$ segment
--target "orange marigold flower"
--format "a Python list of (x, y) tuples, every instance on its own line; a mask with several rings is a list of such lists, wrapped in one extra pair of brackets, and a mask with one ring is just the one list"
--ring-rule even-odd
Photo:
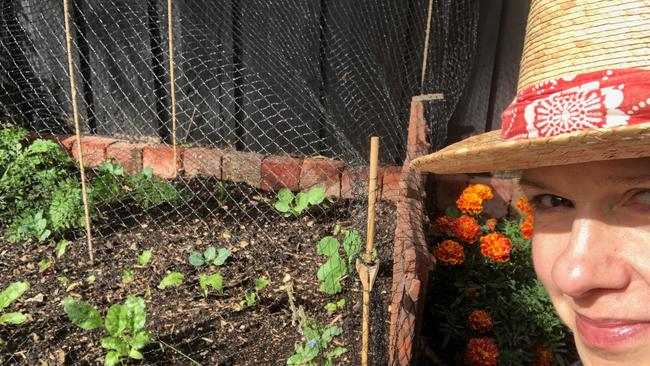
[(465, 192), (456, 200), (456, 205), (459, 210), (466, 214), (475, 215), (480, 214), (483, 210), (483, 199), (477, 194), (473, 192), (465, 193)]
[(494, 339), (490, 338), (471, 338), (468, 343), (464, 360), (465, 364), (469, 366), (496, 366), (498, 361), (499, 353)]
[(493, 198), (493, 192), (490, 186), (483, 184), (471, 184), (464, 190), (464, 194), (466, 192), (472, 192), (476, 194), (484, 200), (489, 200)]
[(521, 232), (522, 230), (523, 237), (527, 239), (531, 239), (533, 235), (533, 220), (532, 216), (528, 216), (526, 219), (521, 222), (520, 227)]
[(434, 221), (433, 226), (435, 228), (439, 231), (443, 233), (451, 231), (453, 224), (454, 219), (452, 217), (446, 216), (443, 216), (439, 217)]
[(469, 323), (472, 329), (482, 333), (492, 330), (494, 322), (492, 318), (485, 311), (481, 310), (473, 310), (469, 315)]
[(523, 196), (518, 199), (518, 200), (516, 204), (516, 208), (520, 211), (521, 214), (527, 216), (531, 216), (532, 214), (532, 209), (530, 206), (528, 199), (524, 196)]
[(497, 219), (493, 218), (489, 218), (491, 219), (486, 220), (485, 226), (486, 225), (489, 231), (495, 231), (496, 229), (497, 223)]
[(493, 261), (498, 262), (504, 262), (509, 261), (510, 257), (510, 253), (512, 244), (510, 239), (499, 233), (490, 233), (480, 238), (481, 245), (480, 246), (482, 254)]
[(535, 352), (537, 356), (533, 359), (531, 365), (534, 366), (550, 366), (554, 363), (552, 351), (545, 345), (540, 345), (535, 348)]
[(436, 246), (434, 252), (435, 257), (441, 264), (446, 265), (459, 265), (463, 263), (464, 259), (464, 248), (458, 243), (452, 240), (445, 240)]
[(481, 228), (477, 221), (474, 217), (463, 215), (454, 221), (452, 227), (453, 234), (459, 239), (470, 244), (475, 243), (481, 233)]

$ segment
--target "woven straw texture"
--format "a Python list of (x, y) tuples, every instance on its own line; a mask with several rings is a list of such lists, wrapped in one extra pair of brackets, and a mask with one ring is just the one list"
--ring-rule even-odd
[[(617, 68), (633, 68), (650, 69), (650, 0), (533, 0), (529, 15), (518, 85), (518, 92), (541, 82), (567, 75)], [(500, 131), (493, 131), (466, 139), (434, 153), (414, 160), (410, 166), (418, 171), (426, 171), (440, 174), (509, 171), (545, 166), (561, 165), (585, 162), (644, 157), (650, 156), (650, 122), (641, 124), (607, 129), (587, 130), (555, 136), (526, 140), (500, 141)]]
[(518, 92), (543, 81), (566, 75), (615, 68), (635, 68), (650, 69), (650, 4), (650, 0), (532, 0), (522, 57), (518, 87)]

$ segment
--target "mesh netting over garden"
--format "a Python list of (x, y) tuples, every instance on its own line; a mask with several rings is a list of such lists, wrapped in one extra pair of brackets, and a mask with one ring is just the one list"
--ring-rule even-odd
[(447, 125), (467, 81), (475, 51), (478, 0), (266, 0), (174, 1), (170, 10), (167, 1), (70, 0), (68, 8), (63, 0), (4, 0), (0, 2), (0, 249), (0, 290), (9, 289), (0, 300), (0, 315), (12, 313), (0, 322), (0, 364), (45, 365), (118, 364), (199, 364), (203, 365), (360, 364), (362, 288), (354, 263), (367, 249), (369, 136), (380, 137), (374, 252), (381, 263), (371, 297), (369, 363), (380, 366), (389, 362), (390, 301), (398, 182), (407, 150), (407, 130), (412, 96), (442, 92), (444, 99), (426, 104), (430, 141), (435, 149), (445, 143)]

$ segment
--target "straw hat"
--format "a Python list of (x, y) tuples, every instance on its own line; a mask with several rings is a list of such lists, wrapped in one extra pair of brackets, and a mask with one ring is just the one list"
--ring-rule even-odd
[(535, 167), (650, 156), (650, 0), (532, 0), (519, 76), (517, 97), (502, 115), (502, 129), (475, 136), (413, 161), (410, 166), (418, 171), (440, 173), (470, 173), (527, 169)]

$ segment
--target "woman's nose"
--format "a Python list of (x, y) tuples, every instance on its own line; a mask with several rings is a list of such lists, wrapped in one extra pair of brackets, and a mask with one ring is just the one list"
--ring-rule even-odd
[(626, 266), (624, 259), (620, 257), (620, 247), (625, 239), (617, 237), (618, 230), (614, 227), (608, 225), (602, 221), (590, 218), (576, 218), (573, 223), (569, 242), (554, 263), (552, 270), (553, 281), (564, 294), (574, 298), (585, 296), (595, 290), (620, 290), (626, 288), (630, 281), (630, 274)]

